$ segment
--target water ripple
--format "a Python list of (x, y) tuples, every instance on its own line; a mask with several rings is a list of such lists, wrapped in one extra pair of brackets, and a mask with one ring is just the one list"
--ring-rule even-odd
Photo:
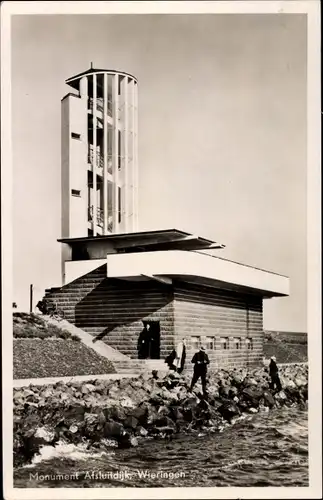
[[(238, 486), (308, 486), (308, 449), (307, 412), (303, 409), (292, 407), (256, 415), (239, 423), (220, 434), (189, 435), (177, 436), (172, 441), (152, 440), (142, 441), (138, 447), (125, 450), (115, 450), (105, 453), (90, 453), (79, 447), (74, 451), (70, 448), (54, 449), (51, 456), (47, 451), (30, 466), (19, 469), (15, 472), (15, 487), (81, 487), (85, 488), (104, 487), (149, 487)], [(36, 472), (43, 477), (47, 474), (79, 474), (79, 480), (40, 481), (30, 479), (30, 472), (35, 479)]]

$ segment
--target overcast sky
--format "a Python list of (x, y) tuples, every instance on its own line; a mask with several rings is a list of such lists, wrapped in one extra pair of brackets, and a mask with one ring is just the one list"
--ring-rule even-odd
[(169, 227), (187, 230), (226, 244), (226, 249), (218, 252), (221, 256), (286, 275), (291, 278), (291, 295), (287, 298), (265, 300), (263, 326), (267, 329), (306, 331), (306, 15), (215, 15), (179, 15), (15, 16), (12, 27), (12, 101), (14, 177), (13, 209), (14, 227), (14, 299), (22, 310), (28, 308), (30, 282), (35, 286), (35, 301), (41, 296), (44, 288), (61, 284), (60, 244), (56, 242), (61, 229), (60, 128), (60, 100), (69, 89), (64, 83), (65, 79), (89, 68), (92, 60), (94, 67), (122, 70), (135, 75), (139, 82), (139, 220), (140, 230)]

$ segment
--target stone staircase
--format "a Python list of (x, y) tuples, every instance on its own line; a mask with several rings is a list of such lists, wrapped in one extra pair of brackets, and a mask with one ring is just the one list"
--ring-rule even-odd
[(168, 371), (168, 367), (164, 362), (164, 360), (145, 360), (133, 359), (102, 341), (97, 341), (93, 342), (93, 336), (87, 332), (64, 319), (58, 320), (50, 317), (46, 317), (46, 321), (68, 331), (73, 335), (78, 336), (81, 342), (85, 344), (87, 347), (92, 349), (100, 355), (106, 358), (113, 363), (117, 373), (124, 374), (132, 374), (136, 375), (147, 371), (151, 372), (153, 370), (164, 371)]
[(165, 324), (163, 331), (162, 356), (164, 357), (173, 349), (172, 320), (168, 316), (172, 314), (171, 307), (167, 308), (169, 302), (168, 289), (161, 291), (159, 285), (150, 282), (130, 283), (120, 280), (108, 279), (106, 265), (102, 265), (96, 269), (59, 288), (46, 289), (46, 298), (55, 305), (65, 319), (89, 334), (94, 338), (99, 339), (129, 358), (137, 361), (137, 343), (138, 337), (143, 327), (142, 320), (146, 317), (158, 312), (158, 321), (164, 320)]
[(133, 359), (129, 358), (128, 360), (121, 360), (113, 361), (117, 373), (123, 373), (127, 374), (132, 373), (138, 374), (136, 373), (151, 372), (152, 370), (156, 370), (160, 372), (168, 372), (168, 367), (163, 360), (143, 360)]

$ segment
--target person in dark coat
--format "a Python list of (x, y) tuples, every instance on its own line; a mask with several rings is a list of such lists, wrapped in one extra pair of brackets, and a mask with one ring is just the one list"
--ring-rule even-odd
[(186, 342), (187, 341), (183, 340), (183, 344), (182, 353), (180, 360), (180, 364), (177, 370), (179, 372), (177, 373), (182, 373), (184, 369), (185, 365), (186, 357)]
[(138, 350), (138, 359), (147, 359), (149, 354), (149, 342), (150, 336), (149, 331), (149, 327), (150, 326), (145, 323), (144, 324), (144, 328), (140, 334), (138, 340), (137, 348)]
[(269, 374), (271, 378), (270, 388), (274, 390), (276, 388), (278, 392), (282, 390), (281, 382), (279, 377), (279, 373), (278, 368), (276, 362), (276, 357), (272, 356), (270, 361), (269, 368)]
[(176, 358), (176, 352), (174, 349), (165, 359), (165, 363), (168, 365), (170, 370), (176, 371), (176, 367), (174, 363), (174, 362)]
[(204, 396), (207, 396), (206, 385), (207, 365), (209, 364), (209, 360), (208, 356), (205, 351), (205, 348), (201, 346), (200, 350), (194, 354), (192, 359), (192, 363), (194, 363), (194, 369), (193, 376), (190, 388), (191, 392), (198, 379), (201, 377), (202, 388)]

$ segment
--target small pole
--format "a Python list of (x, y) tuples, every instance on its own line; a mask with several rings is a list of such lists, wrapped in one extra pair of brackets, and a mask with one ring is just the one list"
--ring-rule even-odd
[(33, 309), (33, 284), (31, 284), (30, 287), (30, 313), (32, 313)]

